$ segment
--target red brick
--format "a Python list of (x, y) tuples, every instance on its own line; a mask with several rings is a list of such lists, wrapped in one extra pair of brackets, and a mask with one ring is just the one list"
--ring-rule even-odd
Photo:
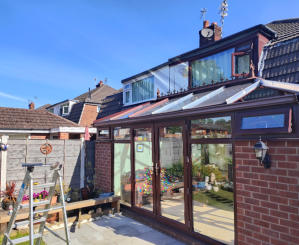
[(298, 199), (298, 192), (293, 192), (283, 191), (279, 191), (279, 195), (283, 197), (285, 197), (293, 199)]
[(261, 241), (256, 240), (250, 237), (246, 237), (246, 242), (248, 242), (248, 244), (253, 245), (261, 245)]
[(249, 141), (238, 141), (237, 143), (236, 141), (236, 146), (249, 146)]
[(265, 201), (261, 201), (261, 206), (264, 207), (273, 209), (277, 209), (278, 208), (278, 204), (277, 204), (273, 202)]
[(279, 205), (279, 209), (282, 211), (290, 213), (298, 214), (298, 208), (293, 207), (284, 205)]
[(278, 238), (279, 237), (279, 233), (270, 229), (267, 229), (263, 228), (262, 231), (262, 233), (269, 236), (269, 237), (273, 237)]
[(279, 167), (277, 168), (284, 168), (295, 169), (297, 166), (297, 164), (292, 162), (285, 162), (279, 161), (277, 166)]
[(288, 161), (290, 161), (299, 162), (299, 155), (294, 155), (296, 156), (290, 155), (287, 156)]
[(267, 215), (262, 215), (262, 220), (265, 220), (272, 223), (279, 224), (279, 219), (276, 217), (271, 216)]
[(279, 224), (284, 226), (289, 227), (296, 229), (299, 229), (299, 222), (294, 221), (290, 220), (280, 219), (279, 222)]
[(269, 209), (267, 208), (262, 207), (258, 206), (253, 206), (253, 211), (264, 214), (268, 214), (267, 215), (269, 214)]
[(289, 184), (297, 184), (298, 182), (299, 181), (295, 178), (285, 177), (279, 176), (278, 178), (278, 182)]
[(270, 241), (270, 238), (269, 237), (258, 233), (254, 233), (253, 236), (257, 239), (261, 241), (268, 242)]
[(288, 227), (283, 226), (275, 224), (271, 224), (271, 229), (274, 229), (272, 230), (277, 231), (281, 233), (281, 232), (288, 233), (289, 231)]
[(270, 210), (270, 215), (274, 216), (275, 217), (286, 219), (288, 219), (288, 215), (289, 217), (288, 213), (275, 210)]
[(268, 187), (268, 182), (264, 181), (257, 180), (253, 180), (252, 179), (251, 184), (254, 185), (262, 187)]
[(253, 198), (255, 198), (261, 200), (266, 200), (266, 202), (269, 198), (270, 197), (266, 194), (254, 193), (252, 193)]
[(268, 228), (270, 227), (270, 224), (267, 222), (260, 220), (255, 220), (252, 222), (256, 225), (261, 226)]
[(277, 182), (277, 176), (271, 175), (267, 175), (261, 174), (260, 176), (260, 180), (270, 181), (275, 182)]
[(245, 215), (249, 215), (247, 216), (254, 218), (259, 219), (261, 215), (259, 213), (250, 211), (249, 210), (245, 210)]
[(299, 244), (299, 239), (298, 235), (297, 237), (293, 235), (292, 236), (284, 234), (280, 234), (280, 238), (288, 242), (288, 244), (297, 244), (295, 245)]

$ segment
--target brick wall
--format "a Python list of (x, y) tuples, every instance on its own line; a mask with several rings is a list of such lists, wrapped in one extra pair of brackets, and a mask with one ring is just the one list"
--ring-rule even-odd
[(96, 188), (98, 188), (102, 191), (107, 192), (111, 192), (111, 150), (112, 144), (109, 142), (96, 142), (95, 149), (95, 184)]
[(49, 134), (31, 134), (30, 137), (30, 139), (49, 139)]
[(93, 105), (85, 104), (84, 107), (81, 118), (79, 124), (81, 126), (86, 126), (90, 127), (96, 119), (98, 114), (97, 109), (97, 105)]
[(236, 191), (238, 242), (239, 245), (259, 245), (274, 244), (284, 245), (288, 244), (299, 245), (299, 200), (298, 196), (299, 190), (299, 141), (290, 141), (271, 141), (265, 142), (268, 146), (272, 165), (270, 169), (264, 169), (264, 167), (259, 165), (254, 153), (253, 148), (256, 141), (248, 141), (236, 142), (235, 152), (236, 174)]

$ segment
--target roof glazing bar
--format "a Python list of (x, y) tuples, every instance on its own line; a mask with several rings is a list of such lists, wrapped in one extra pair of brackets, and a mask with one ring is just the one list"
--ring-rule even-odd
[(261, 79), (261, 85), (265, 87), (270, 88), (276, 89), (283, 90), (288, 92), (297, 93), (299, 92), (299, 85), (294, 83), (279, 82), (277, 81), (267, 80)]
[(208, 100), (217, 95), (223, 92), (225, 87), (223, 86), (218, 89), (209, 93), (194, 101), (188, 104), (182, 108), (183, 110), (193, 108)]
[(152, 114), (156, 114), (165, 112), (172, 108), (189, 99), (194, 96), (192, 92), (191, 94), (189, 94), (179, 99), (164, 106), (152, 112)]
[(251, 85), (243, 89), (237, 93), (227, 99), (226, 98), (226, 103), (229, 104), (231, 104), (241, 99), (252, 92), (253, 91), (258, 87), (260, 86), (260, 80), (257, 81)]

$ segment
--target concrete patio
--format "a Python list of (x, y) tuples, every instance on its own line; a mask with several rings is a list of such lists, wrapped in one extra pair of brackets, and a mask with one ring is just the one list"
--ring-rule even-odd
[[(91, 244), (97, 245), (99, 244), (104, 245), (133, 244), (131, 245), (145, 244), (174, 245), (182, 245), (185, 244), (152, 228), (142, 224), (132, 219), (119, 214), (110, 217), (108, 216), (103, 216), (98, 220), (81, 224), (81, 228), (75, 227), (69, 227), (71, 240), (72, 245)], [(45, 244), (56, 245), (65, 244), (65, 243), (50, 233), (46, 233), (43, 240), (47, 243)], [(56, 230), (57, 233), (64, 237), (64, 228)]]

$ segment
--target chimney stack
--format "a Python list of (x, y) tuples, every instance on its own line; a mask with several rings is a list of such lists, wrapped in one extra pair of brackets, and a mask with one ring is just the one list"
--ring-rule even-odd
[(34, 102), (31, 102), (29, 105), (29, 109), (32, 110), (36, 109), (35, 108), (35, 106)]
[(218, 26), (216, 22), (213, 22), (211, 25), (208, 20), (205, 20), (203, 23), (203, 29), (199, 31), (200, 40), (199, 45), (201, 47), (212, 43), (221, 39), (221, 36), (222, 30), (220, 26)]
[(96, 86), (98, 89), (98, 87), (102, 87), (104, 83), (102, 82), (104, 81), (100, 81)]

